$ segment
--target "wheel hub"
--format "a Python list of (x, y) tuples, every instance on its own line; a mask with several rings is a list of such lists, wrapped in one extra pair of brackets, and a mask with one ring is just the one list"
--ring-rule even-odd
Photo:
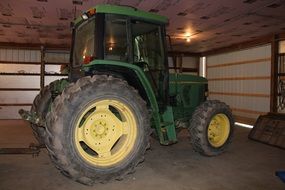
[(229, 118), (224, 114), (216, 114), (212, 119), (209, 125), (208, 130), (208, 140), (209, 142), (212, 146), (217, 148), (222, 146), (227, 140), (229, 136), (230, 130), (230, 125)]
[[(118, 101), (112, 100), (103, 100), (96, 102), (86, 109), (79, 120), (76, 128), (75, 137), (77, 145), (77, 148), (81, 156), (86, 160), (92, 164), (102, 166), (106, 166), (114, 164), (126, 157), (130, 151), (135, 142), (137, 132), (136, 125), (136, 121), (132, 112), (126, 105)], [(82, 147), (81, 142), (83, 143), (94, 153), (90, 155), (89, 151), (86, 150), (86, 147)], [(93, 156), (95, 152), (97, 156)], [(109, 108), (111, 107), (113, 111)]]
[(95, 125), (95, 133), (99, 135), (102, 135), (105, 131), (105, 127), (102, 125)]
[(93, 134), (95, 137), (104, 135), (105, 136), (107, 135), (108, 131), (108, 127), (107, 122), (103, 120), (98, 120), (100, 121), (95, 121), (93, 126), (91, 127), (92, 129), (90, 130), (94, 133)]

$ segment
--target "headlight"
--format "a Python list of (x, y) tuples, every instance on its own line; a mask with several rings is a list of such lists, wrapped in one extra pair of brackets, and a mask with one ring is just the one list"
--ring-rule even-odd
[(88, 19), (88, 15), (87, 14), (83, 14), (82, 16), (83, 20), (87, 20)]

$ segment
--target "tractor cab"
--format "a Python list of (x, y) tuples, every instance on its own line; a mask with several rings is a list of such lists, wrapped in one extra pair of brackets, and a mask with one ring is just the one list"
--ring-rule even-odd
[[(96, 62), (104, 61), (125, 63), (140, 67), (145, 74), (151, 85), (160, 106), (164, 105), (167, 99), (168, 75), (168, 66), (165, 45), (165, 25), (168, 19), (165, 17), (141, 11), (131, 7), (103, 5), (99, 5), (89, 10), (74, 22), (73, 29), (73, 40), (71, 62), (71, 78), (75, 79), (82, 77), (77, 75), (82, 68), (91, 65)], [(121, 68), (112, 66), (107, 68), (106, 65), (102, 66), (97, 65), (88, 71), (92, 76), (96, 72), (115, 72), (123, 77), (128, 77), (133, 78), (130, 73), (122, 74)]]

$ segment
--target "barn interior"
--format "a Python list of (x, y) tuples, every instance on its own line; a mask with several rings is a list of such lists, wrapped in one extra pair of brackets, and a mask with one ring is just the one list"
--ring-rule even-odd
[[(215, 1), (207, 0), (202, 1), (172, 0), (63, 0), (59, 1), (43, 0), (1, 0), (0, 5), (0, 160), (0, 189), (98, 189), (187, 189), (191, 190), (204, 189), (212, 190), (217, 189), (284, 189), (284, 183), (275, 173), (285, 170), (284, 162), (285, 136), (284, 118), (285, 110), (285, 2), (281, 0), (219, 0)], [(109, 182), (92, 186), (86, 186), (66, 178), (54, 166), (45, 147), (39, 147), (29, 122), (22, 119), (19, 113), (19, 109), (30, 110), (36, 97), (45, 86), (56, 80), (68, 78), (68, 74), (61, 69), (69, 65), (72, 45), (72, 22), (90, 8), (100, 4), (120, 5), (167, 17), (168, 21), (166, 26), (168, 71), (173, 74), (183, 74), (206, 77), (208, 84), (207, 99), (225, 102), (231, 109), (235, 122), (235, 130), (232, 143), (224, 154), (214, 157), (204, 157), (194, 151), (187, 130), (182, 129), (177, 132), (179, 142), (170, 146), (163, 146), (152, 136), (150, 140), (151, 148), (145, 153), (145, 161), (136, 168), (136, 172), (128, 175), (121, 180), (113, 180)]]

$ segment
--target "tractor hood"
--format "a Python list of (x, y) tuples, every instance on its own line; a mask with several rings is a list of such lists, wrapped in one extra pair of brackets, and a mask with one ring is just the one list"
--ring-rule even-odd
[(198, 76), (191, 75), (187, 74), (173, 73), (174, 74), (169, 74), (169, 80), (171, 85), (171, 83), (186, 84), (207, 84), (208, 82), (208, 80), (206, 78)]

